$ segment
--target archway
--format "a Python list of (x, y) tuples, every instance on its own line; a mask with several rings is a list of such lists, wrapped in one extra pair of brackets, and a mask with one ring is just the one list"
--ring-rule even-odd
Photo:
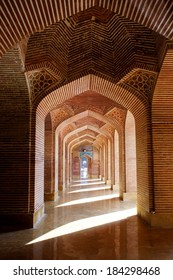
[[(158, 125), (156, 111), (158, 105), (157, 97), (162, 98), (161, 94), (155, 95), (156, 99), (153, 97), (153, 127), (151, 125), (151, 97), (152, 91), (147, 92), (138, 86), (132, 77), (133, 71), (142, 72), (143, 64), (139, 60), (137, 64), (131, 64), (127, 71), (128, 75), (119, 80), (116, 85), (110, 82), (111, 77), (106, 77), (107, 82), (103, 77), (101, 72), (94, 75), (90, 74), (85, 77), (86, 73), (95, 73), (92, 68), (85, 69), (86, 71), (75, 76), (65, 84), (66, 80), (62, 80), (53, 87), (45, 91), (42, 87), (37, 91), (28, 93), (26, 85), (20, 88), (17, 94), (21, 91), (27, 94), (26, 102), (15, 104), (15, 109), (21, 103), (21, 111), (16, 110), (16, 116), (20, 117), (20, 121), (24, 121), (23, 116), (19, 114), (27, 105), (30, 109), (27, 108), (25, 116), (26, 124), (25, 129), (25, 134), (22, 139), (23, 143), (22, 149), (26, 151), (26, 157), (24, 161), (20, 156), (21, 162), (25, 162), (26, 169), (23, 173), (28, 184), (25, 200), (27, 205), (27, 212), (29, 210), (32, 218), (37, 211), (41, 216), (43, 211), (44, 159), (44, 121), (46, 116), (54, 106), (75, 95), (80, 94), (86, 90), (90, 90), (106, 96), (120, 104), (133, 113), (136, 125), (137, 169), (138, 197), (138, 212), (145, 217), (150, 217), (150, 213), (155, 213), (155, 206), (153, 186), (153, 168), (152, 141), (151, 132), (153, 128), (153, 146), (156, 150), (154, 152), (154, 160), (156, 167), (154, 171), (156, 183), (158, 179), (156, 175), (159, 169), (158, 160), (160, 155), (156, 148), (159, 146), (166, 158), (170, 149), (171, 151), (170, 141), (166, 141), (168, 152), (160, 143), (157, 131), (162, 128), (162, 119)], [(64, 8), (57, 6), (55, 10), (53, 6), (47, 5), (40, 9), (39, 4), (35, 10), (32, 0), (30, 5), (21, 3), (17, 6), (16, 1), (2, 1), (2, 20), (3, 24), (2, 35), (2, 53), (27, 35), (48, 26), (54, 22), (58, 21), (96, 4), (96, 1), (89, 1), (86, 6), (86, 2), (81, 0), (79, 7), (77, 2), (73, 2), (65, 1)], [(133, 1), (126, 1), (126, 6), (119, 0), (120, 6), (114, 0), (111, 5), (109, 1), (99, 1), (96, 6), (105, 8), (145, 25), (172, 39), (172, 2), (156, 1), (144, 6), (142, 10), (135, 5), (133, 7)], [(148, 62), (152, 56), (146, 57), (146, 73), (148, 70), (148, 81), (154, 77), (150, 71), (158, 71), (164, 56), (164, 52), (168, 44), (155, 33), (154, 37), (158, 45), (160, 39), (163, 44), (157, 53), (155, 59), (160, 61), (153, 66)], [(44, 62), (40, 62), (39, 66), (41, 69), (40, 79), (45, 70), (41, 68), (48, 67), (48, 72), (56, 70), (45, 58)], [(27, 38), (20, 44), (22, 56), (25, 56), (27, 42)], [(24, 61), (21, 61), (20, 70), (21, 77), (16, 80), (24, 81)], [(160, 214), (162, 211), (162, 196), (157, 196), (157, 204)], [(172, 124), (168, 118), (163, 124), (168, 128)], [(169, 207), (164, 204), (163, 209), (167, 213)], [(162, 108), (162, 113), (166, 119), (167, 112)], [(31, 62), (29, 70), (25, 69), (27, 71), (35, 69)], [(120, 144), (123, 147), (124, 141), (119, 136)], [(165, 101), (164, 105), (170, 109), (169, 105)], [(137, 80), (140, 78), (140, 74), (135, 76)], [(164, 141), (168, 133), (164, 132)], [(172, 183), (172, 178), (169, 174), (168, 178)], [(15, 177), (18, 184), (18, 173)], [(169, 189), (166, 188), (166, 194), (169, 193)], [(13, 89), (16, 83), (17, 82), (13, 81)], [(162, 85), (158, 83), (164, 93)], [(5, 117), (6, 123), (9, 117)], [(4, 132), (4, 139), (6, 136), (6, 132)], [(159, 178), (164, 181), (163, 176)], [(134, 69), (139, 66), (141, 69)], [(7, 93), (12, 89), (8, 88)], [(138, 1), (142, 5), (143, 1)], [(146, 84), (142, 84), (144, 89)], [(19, 21), (15, 22), (18, 17)], [(154, 12), (156, 6), (156, 14)], [(153, 23), (156, 18), (154, 26)], [(9, 55), (12, 54), (10, 50)], [(16, 67), (19, 66), (17, 62)]]
[(88, 177), (88, 158), (87, 157), (84, 157), (80, 158), (80, 178), (83, 179), (87, 179)]
[[(44, 142), (43, 130), (39, 128), (42, 122), (44, 128), (44, 119), (47, 114), (51, 109), (64, 100), (72, 97), (72, 96), (80, 94), (80, 90), (86, 90), (91, 89), (97, 92), (102, 95), (106, 96), (112, 100), (129, 109), (133, 114), (135, 118), (136, 123), (137, 147), (137, 163), (139, 160), (137, 177), (138, 183), (138, 201), (139, 213), (142, 213), (141, 209), (145, 206), (148, 212), (151, 204), (152, 206), (152, 195), (149, 201), (147, 197), (144, 198), (142, 194), (145, 187), (146, 193), (150, 194), (149, 189), (153, 187), (152, 184), (152, 169), (148, 169), (148, 165), (151, 159), (150, 152), (151, 151), (150, 146), (151, 145), (150, 138), (149, 130), (150, 124), (148, 114), (147, 104), (145, 100), (136, 96), (135, 90), (128, 90), (124, 88), (111, 83), (93, 75), (89, 75), (71, 83), (60, 88), (48, 95), (42, 100), (37, 108), (37, 112), (36, 123), (38, 127), (36, 140), (38, 138), (40, 143), (40, 141)], [(125, 92), (129, 97), (128, 99), (124, 98)], [(141, 123), (141, 117), (144, 120)], [(37, 181), (35, 186), (37, 190)], [(142, 159), (142, 165), (140, 163)], [(73, 89), (76, 87), (76, 90)], [(146, 141), (144, 144), (144, 140)], [(89, 84), (88, 79), (90, 82)]]

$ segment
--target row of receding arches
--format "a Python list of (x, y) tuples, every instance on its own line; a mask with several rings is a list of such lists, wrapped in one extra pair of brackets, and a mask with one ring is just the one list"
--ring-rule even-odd
[[(136, 145), (137, 193), (138, 214), (142, 215), (145, 219), (149, 220), (146, 216), (153, 211), (157, 214), (153, 216), (169, 216), (169, 226), (172, 220), (171, 216), (173, 191), (172, 188), (173, 183), (172, 170), (172, 138), (172, 119), (173, 115), (172, 104), (172, 99), (173, 85), (172, 81), (173, 53), (172, 49), (168, 49), (155, 88), (152, 104), (147, 103), (136, 94), (135, 89), (133, 92), (127, 89), (95, 76), (91, 75), (85, 76), (66, 85), (49, 94), (45, 98), (41, 99), (38, 105), (31, 108), (23, 106), (25, 97), (25, 103), (27, 106), (28, 94), (27, 90), (23, 91), (23, 98), (21, 102), (21, 95), (15, 97), (23, 110), (18, 111), (19, 117), (13, 119), (13, 127), (11, 127), (14, 136), (19, 137), (18, 132), (20, 128), (18, 120), (22, 120), (21, 129), (26, 132), (20, 135), (20, 144), (30, 148), (25, 151), (25, 157), (21, 154), (22, 160), (20, 157), (19, 148), (13, 142), (13, 147), (10, 151), (11, 160), (14, 153), (15, 155), (15, 165), (19, 162), (21, 171), (21, 161), (24, 168), (21, 174), (13, 174), (13, 180), (9, 183), (4, 181), (8, 186), (13, 187), (18, 190), (16, 186), (24, 186), (24, 182), (29, 178), (29, 182), (25, 186), (26, 191), (24, 195), (26, 206), (22, 200), (16, 202), (13, 197), (13, 204), (15, 205), (12, 209), (13, 213), (17, 203), (23, 207), (28, 215), (37, 213), (44, 206), (44, 184), (45, 146), (45, 121), (49, 113), (57, 106), (75, 96), (82, 94), (88, 90), (91, 90), (116, 102), (128, 110), (133, 115), (135, 122)], [(119, 162), (115, 157), (115, 185), (118, 177), (122, 192), (125, 192), (128, 180), (128, 168), (126, 168), (125, 160), (129, 156), (127, 151), (124, 155), (122, 146), (125, 146), (125, 138), (119, 136), (122, 132), (117, 125), (115, 139), (119, 138), (115, 143), (115, 150), (120, 152), (115, 154), (119, 158)], [(51, 193), (58, 187), (59, 183), (55, 184), (55, 166), (52, 166), (51, 171), (53, 174), (52, 178)], [(14, 130), (15, 122), (17, 122), (18, 130)], [(6, 57), (4, 57), (4, 69), (6, 66)], [(24, 80), (24, 75), (20, 72), (20, 77)], [(119, 178), (116, 173), (119, 169)], [(55, 141), (55, 137), (52, 137), (52, 141)], [(8, 192), (8, 198), (12, 193)], [(5, 204), (2, 204), (4, 212)], [(1, 130), (4, 134), (6, 130)], [(105, 173), (100, 174), (104, 177)], [(16, 49), (14, 54), (17, 55)], [(14, 52), (11, 51), (10, 56)], [(131, 162), (127, 160), (127, 164)], [(161, 221), (158, 225), (162, 225)], [(119, 168), (116, 167), (119, 163)], [(21, 183), (16, 184), (16, 181)]]
[[(151, 104), (137, 95), (135, 90), (131, 91), (94, 76), (90, 77), (86, 76), (56, 90), (43, 99), (41, 95), (39, 102), (31, 108), (25, 108), (23, 104), (29, 104), (29, 95), (26, 84), (22, 96), (25, 101), (21, 101), (21, 95), (15, 98), (21, 110), (17, 112), (19, 118), (24, 120), (20, 128), (26, 127), (26, 135), (25, 152), (25, 159), (19, 157), (19, 161), (26, 163), (25, 168), (20, 176), (13, 175), (13, 180), (9, 185), (17, 188), (19, 180), (25, 171), (24, 179), (29, 177), (29, 181), (24, 194), (27, 198), (25, 204), (17, 204), (20, 212), (20, 206), (29, 213), (35, 213), (42, 207), (44, 200), (44, 161), (45, 123), (45, 119), (47, 115), (52, 109), (70, 98), (87, 90), (92, 90), (113, 100), (125, 107), (133, 114), (135, 120), (136, 138), (136, 143), (137, 181), (138, 203), (138, 213), (151, 222), (149, 214), (154, 213), (158, 214), (158, 224), (164, 224), (163, 217), (169, 217), (168, 224), (173, 224), (173, 219), (172, 215), (173, 207), (173, 174), (172, 170), (173, 166), (173, 125), (173, 101), (172, 97), (173, 87), (172, 77), (173, 69), (173, 51), (170, 44), (167, 49), (163, 63), (159, 74)], [(119, 176), (119, 183), (125, 191), (125, 180), (128, 176), (125, 169), (125, 159), (122, 154), (123, 149), (121, 147), (125, 145), (119, 136), (119, 170), (127, 176)], [(18, 53), (16, 49), (9, 52), (9, 56), (17, 55), (14, 59), (17, 66)], [(23, 36), (19, 36), (14, 42), (6, 45), (4, 52), (17, 42)], [(18, 155), (17, 144), (10, 154)], [(20, 68), (20, 77), (23, 83), (25, 77)], [(3, 110), (9, 112), (9, 107), (4, 103)], [(10, 96), (10, 89), (6, 95), (6, 98)], [(17, 208), (13, 201), (13, 211)], [(53, 167), (50, 172), (54, 173), (56, 169)], [(10, 61), (7, 53), (6, 55), (8, 63)], [(4, 70), (7, 64), (3, 62)], [(13, 123), (15, 127), (15, 120), (13, 115)], [(14, 92), (12, 99), (14, 103)], [(31, 33), (37, 30), (33, 29)], [(13, 127), (11, 129), (14, 135)], [(54, 137), (52, 141), (56, 141)], [(3, 132), (6, 137), (4, 130)]]
[[(25, 132), (25, 134), (20, 134), (20, 142), (22, 146), (24, 136), (24, 146), (31, 148), (25, 151), (25, 157), (20, 158), (19, 148), (13, 142), (13, 147), (10, 151), (11, 159), (15, 153), (15, 164), (18, 164), (17, 158), (21, 167), (21, 161), (24, 168), (22, 173), (13, 174), (13, 180), (7, 184), (16, 188), (16, 186), (23, 186), (23, 181), (29, 179), (29, 188), (26, 184), (25, 200), (27, 201), (26, 206), (23, 201), (17, 200), (17, 205), (22, 202), (22, 207), (27, 209), (28, 213), (37, 213), (44, 203), (44, 171), (45, 157), (44, 153), (45, 145), (45, 120), (48, 114), (57, 106), (76, 95), (79, 95), (88, 90), (91, 90), (116, 102), (126, 108), (133, 114), (135, 122), (136, 143), (137, 185), (137, 193), (138, 213), (142, 214), (141, 207), (149, 215), (153, 210), (155, 213), (154, 217), (169, 216), (169, 226), (172, 220), (171, 216), (173, 191), (172, 162), (173, 157), (172, 152), (173, 135), (172, 120), (173, 115), (172, 104), (172, 99), (173, 85), (172, 81), (173, 53), (172, 49), (168, 49), (157, 81), (153, 97), (152, 105), (148, 104), (133, 92), (97, 77), (90, 75), (84, 77), (62, 87), (48, 95), (39, 102), (38, 106), (33, 107), (31, 112), (28, 107), (23, 106), (24, 102), (20, 103), (21, 95), (15, 98), (24, 110), (18, 110), (19, 117), (15, 119), (13, 115), (13, 127), (11, 127), (14, 136), (19, 137), (17, 133), (20, 127), (19, 118), (22, 120), (21, 127)], [(115, 141), (115, 147), (119, 152), (119, 168), (120, 174), (126, 174), (125, 165), (125, 160), (122, 147), (124, 144), (121, 137)], [(119, 176), (119, 183), (123, 192), (126, 190), (124, 179), (127, 182), (128, 175)], [(25, 89), (23, 96), (27, 105), (28, 93)], [(17, 122), (18, 130), (14, 130), (15, 122)], [(20, 71), (20, 76), (24, 79), (24, 75)], [(54, 166), (50, 172), (55, 173)], [(15, 199), (12, 200), (16, 210)], [(5, 69), (6, 61), (4, 56), (4, 67)], [(115, 167), (115, 173), (119, 169)], [(12, 193), (8, 192), (8, 198)], [(117, 126), (116, 131), (120, 133)], [(52, 186), (56, 187), (53, 181)], [(163, 225), (159, 220), (158, 224)], [(116, 148), (119, 140), (118, 149)], [(21, 182), (20, 185), (15, 182)], [(32, 118), (28, 119), (31, 114)], [(29, 123), (31, 123), (31, 130), (30, 128)], [(127, 151), (125, 156), (128, 157)], [(1, 131), (5, 134), (5, 130)], [(115, 135), (115, 139), (119, 136)], [(103, 177), (106, 173), (102, 173)], [(114, 178), (118, 178), (116, 174)], [(149, 219), (143, 215), (147, 220)]]
[[(40, 103), (37, 109), (36, 124), (36, 152), (35, 181), (35, 191), (37, 192), (44, 191), (44, 178), (40, 178), (39, 174), (44, 174), (44, 160), (40, 161), (40, 158), (44, 158), (44, 140), (45, 136), (44, 125), (45, 119), (50, 110), (67, 99), (67, 94), (71, 99), (72, 95), (80, 95), (78, 88), (82, 88), (82, 92), (88, 90), (92, 90), (96, 91), (97, 86), (97, 93), (105, 96), (112, 100), (117, 102), (128, 109), (126, 120), (125, 127), (119, 127), (115, 125), (115, 134), (113, 135), (106, 132), (103, 139), (107, 139), (107, 143), (103, 141), (102, 146), (99, 150), (99, 154), (98, 157), (103, 159), (102, 164), (100, 167), (100, 174), (105, 180), (109, 180), (113, 186), (114, 185), (119, 184), (121, 197), (127, 190), (127, 188), (132, 191), (136, 190), (136, 149), (137, 151), (137, 161), (140, 161), (141, 157), (148, 158), (149, 160), (148, 148), (148, 143), (144, 143), (145, 139), (148, 141), (149, 137), (143, 137), (146, 136), (149, 125), (147, 118), (147, 106), (140, 101), (133, 93), (128, 91), (100, 78), (90, 75), (76, 81), (71, 84), (71, 88), (67, 85), (46, 96)], [(86, 129), (93, 130), (100, 133), (99, 129), (93, 126), (85, 126), (71, 132), (61, 139), (61, 143), (58, 143), (59, 139), (59, 135), (64, 125), (69, 123), (80, 116), (77, 115), (67, 120), (57, 127), (53, 136), (53, 148), (54, 160), (51, 164), (50, 174), (53, 174), (51, 178), (51, 189), (46, 191), (56, 193), (58, 189), (62, 189), (72, 178), (70, 176), (70, 170), (72, 163), (70, 160), (70, 154), (72, 150), (70, 141), (68, 144), (68, 138), (79, 131), (85, 131)], [(148, 179), (141, 182), (140, 177), (149, 176), (147, 173), (147, 166), (138, 164), (138, 174), (137, 178), (138, 184), (138, 192), (146, 186), (148, 189)], [(124, 98), (125, 93), (128, 93), (128, 99)], [(130, 169), (134, 170), (132, 178)], [(85, 85), (90, 85), (90, 87), (83, 88), (85, 83)], [(98, 119), (98, 114), (93, 113)], [(63, 92), (67, 92), (65, 98)], [(77, 85), (76, 90), (74, 90), (75, 84)], [(126, 138), (124, 133), (126, 130)], [(137, 138), (137, 146), (136, 143), (136, 136)]]
[[(105, 173), (100, 174), (104, 178), (107, 174), (107, 178), (111, 178), (114, 184), (116, 184), (116, 179), (120, 187), (120, 195), (122, 196), (126, 191), (126, 187), (131, 184), (127, 182), (132, 179), (131, 185), (137, 185), (137, 195), (138, 213), (148, 220), (145, 216), (145, 213), (155, 213), (156, 209), (156, 200), (154, 190), (153, 161), (154, 159), (157, 166), (157, 160), (153, 156), (153, 145), (157, 143), (152, 141), (152, 123), (150, 107), (147, 102), (136, 95), (136, 93), (120, 87), (93, 75), (88, 75), (58, 89), (47, 96), (42, 100), (37, 108), (36, 117), (36, 138), (36, 148), (35, 191), (42, 189), (43, 192), (44, 188), (44, 179), (42, 182), (42, 187), (40, 187), (39, 173), (44, 174), (44, 160), (41, 165), (40, 162), (37, 170), (37, 151), (39, 155), (44, 153), (44, 124), (45, 118), (51, 109), (72, 97), (88, 90), (91, 90), (105, 96), (121, 105), (131, 112), (134, 118), (133, 132), (134, 142), (133, 148), (129, 148), (128, 136), (125, 138), (123, 132), (117, 128), (118, 134), (114, 137), (115, 141), (114, 146), (117, 147), (118, 142), (118, 153), (115, 154), (119, 156), (117, 160), (112, 153), (112, 157), (116, 160), (106, 162), (109, 171), (111, 175)], [(67, 181), (71, 179), (69, 174), (66, 178), (61, 175), (62, 182), (58, 182), (59, 178), (55, 179), (55, 188), (62, 187)], [(133, 165), (137, 167), (136, 177), (135, 174), (130, 179), (130, 169)], [(70, 172), (70, 167), (62, 166), (62, 170)], [(172, 52), (170, 50), (167, 57), (170, 57)], [(118, 168), (114, 168), (115, 163), (117, 164)], [(128, 147), (126, 153), (124, 147)], [(119, 174), (116, 174), (117, 170), (119, 170)], [(136, 149), (134, 148), (136, 140)], [(136, 150), (136, 158), (135, 155), (134, 150)], [(69, 160), (69, 166), (72, 164)], [(43, 129), (39, 129), (42, 125)], [(119, 135), (123, 135), (123, 137), (119, 137)], [(165, 209), (167, 208), (165, 202)], [(129, 150), (132, 149), (133, 153)], [(153, 106), (155, 104), (153, 100)], [(113, 148), (114, 152), (116, 148)], [(61, 156), (59, 158), (61, 161)]]
[[(125, 127), (120, 129), (125, 129), (125, 140), (122, 139), (124, 145), (120, 145), (119, 137), (124, 138), (119, 128), (119, 133), (114, 125), (114, 133), (112, 134), (102, 130), (93, 125), (84, 125), (66, 134), (62, 137), (63, 133), (62, 132), (69, 124), (74, 122), (74, 121), (86, 116), (95, 116), (96, 119), (103, 120), (108, 123), (110, 121), (103, 116), (95, 112), (89, 111), (85, 111), (65, 120), (65, 121), (58, 125), (54, 132), (49, 124), (45, 130), (45, 191), (46, 192), (45, 197), (49, 199), (55, 199), (58, 194), (58, 190), (62, 190), (69, 186), (70, 182), (75, 179), (80, 179), (81, 175), (81, 162), (84, 157), (88, 163), (88, 171), (87, 178), (99, 178), (112, 186), (116, 186), (119, 188), (121, 197), (125, 193), (132, 193), (136, 192), (136, 145), (135, 122), (133, 115), (128, 111), (126, 116)], [(85, 154), (80, 158), (79, 148), (83, 145), (91, 145), (93, 152), (91, 157)], [(120, 154), (122, 155), (121, 160), (123, 160), (122, 156), (125, 155), (124, 160), (124, 168), (120, 170)], [(101, 135), (101, 139), (99, 143), (93, 144), (97, 137), (91, 132)], [(125, 186), (121, 186), (120, 183), (126, 181)], [(55, 141), (50, 141), (51, 137), (55, 138)], [(77, 134), (82, 131), (81, 135)], [(53, 173), (52, 169), (56, 169)]]

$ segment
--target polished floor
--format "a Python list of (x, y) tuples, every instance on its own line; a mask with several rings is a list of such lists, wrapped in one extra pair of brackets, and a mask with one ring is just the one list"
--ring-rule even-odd
[(34, 229), (20, 230), (5, 232), (0, 232), (0, 259), (8, 260), (21, 259), (50, 260), (117, 260), (133, 260), (137, 259), (142, 260), (173, 260), (173, 229), (160, 229), (151, 227), (139, 218), (136, 214), (136, 206), (135, 201), (124, 201), (119, 200), (118, 193), (111, 190), (109, 186), (105, 186), (101, 181), (97, 180), (83, 181), (81, 182), (73, 182), (73, 185), (60, 195), (59, 199), (55, 202), (47, 202), (45, 206), (45, 214), (43, 219), (37, 225)]

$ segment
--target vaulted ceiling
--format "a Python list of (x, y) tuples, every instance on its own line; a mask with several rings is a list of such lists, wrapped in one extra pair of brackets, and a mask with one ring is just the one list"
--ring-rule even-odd
[[(96, 6), (98, 7), (105, 8), (109, 11), (122, 16), (125, 18), (129, 19), (133, 22), (136, 22), (153, 30), (171, 40), (173, 39), (173, 5), (172, 0), (152, 0), (148, 1), (144, 0), (118, 0), (114, 1), (104, 0), (80, 0), (78, 1), (70, 0), (59, 1), (55, 0), (49, 1), (27, 0), (22, 1), (12, 0), (1, 0), (2, 13), (1, 14), (1, 19), (2, 33), (1, 31), (2, 42), (0, 49), (1, 54), (5, 52), (17, 43), (23, 38), (32, 34), (37, 31), (43, 30), (45, 27), (76, 14)], [(105, 22), (103, 15), (102, 18)]]
[[(150, 102), (161, 64), (168, 45), (172, 44), (173, 34), (173, 2), (161, 0), (129, 0), (105, 1), (101, 0), (59, 1), (54, 0), (48, 1), (29, 0), (25, 1), (10, 0), (2, 1), (2, 25), (0, 54), (2, 55), (19, 41), (19, 47), (24, 59), (24, 69), (28, 83), (32, 103), (43, 98), (60, 87), (86, 75), (92, 74), (134, 92), (143, 100)], [(49, 113), (46, 119), (46, 127), (49, 128), (49, 122), (54, 130), (63, 123), (62, 136), (71, 135), (68, 140), (69, 143), (75, 139), (80, 143), (91, 143), (97, 146), (105, 141), (106, 137), (111, 137), (115, 130), (124, 126), (127, 109), (94, 91), (87, 91), (55, 106)], [(79, 119), (73, 119), (76, 114)], [(74, 131), (73, 135), (69, 134)]]

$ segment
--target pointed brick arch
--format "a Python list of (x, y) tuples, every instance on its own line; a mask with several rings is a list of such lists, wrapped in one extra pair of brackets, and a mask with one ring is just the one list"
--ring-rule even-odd
[(107, 136), (110, 140), (112, 137), (112, 135), (108, 132), (100, 130), (102, 129), (97, 128), (94, 126), (89, 125), (85, 125), (85, 126), (78, 128), (75, 130), (71, 132), (64, 137), (63, 141), (66, 141), (70, 136), (75, 134), (81, 131), (84, 131), (88, 129), (92, 131), (94, 131), (100, 134), (106, 135), (106, 138)]
[[(30, 187), (36, 192), (35, 201), (35, 205), (36, 209), (41, 206), (37, 199), (39, 193), (43, 191), (43, 187), (44, 183), (40, 176), (44, 171), (44, 121), (46, 116), (53, 108), (76, 95), (89, 90), (100, 94), (114, 101), (130, 111), (134, 116), (136, 124), (137, 158), (137, 171), (138, 193), (139, 214), (143, 215), (143, 209), (149, 213), (153, 207), (153, 201), (152, 190), (153, 186), (152, 175), (152, 164), (151, 141), (151, 119), (149, 107), (146, 99), (142, 99), (135, 90), (128, 90), (128, 87), (124, 87), (116, 85), (108, 81), (93, 75), (87, 75), (68, 84), (63, 86), (46, 96), (40, 103), (37, 108), (36, 115), (36, 138), (35, 147), (33, 146), (35, 153), (35, 185)], [(144, 191), (148, 195), (143, 196)], [(32, 126), (35, 127), (35, 121)]]
[[(87, 134), (82, 135), (77, 138), (75, 138), (71, 140), (66, 144), (68, 144), (68, 148), (71, 149), (73, 148), (73, 144), (74, 145), (81, 143), (81, 141), (86, 140), (91, 142), (89, 143), (93, 143), (94, 145), (93, 141), (97, 138), (93, 136), (86, 133)], [(92, 138), (93, 140), (92, 140), (88, 138)], [(84, 138), (85, 136), (85, 140)]]
[(147, 102), (144, 98), (143, 101), (137, 93), (135, 89), (129, 91), (127, 87), (123, 87), (110, 82), (106, 80), (91, 74), (78, 79), (61, 87), (47, 95), (39, 104), (37, 108), (37, 113), (43, 120), (49, 112), (58, 105), (69, 99), (73, 97), (89, 90), (100, 94), (119, 104), (133, 113), (134, 116), (139, 114), (139, 110), (142, 113), (146, 108)]
[(87, 116), (90, 116), (101, 121), (103, 121), (103, 122), (108, 124), (117, 129), (119, 128), (119, 123), (115, 120), (114, 122), (109, 118), (106, 116), (104, 116), (96, 112), (89, 110), (87, 110), (83, 112), (75, 115), (62, 122), (58, 127), (57, 125), (56, 131), (60, 131), (63, 127), (73, 122), (74, 122), (79, 119)]
[[(69, 154), (71, 154), (73, 149), (75, 149), (75, 147), (81, 145), (82, 143), (86, 143), (86, 141), (90, 143), (94, 147), (98, 150), (100, 146), (96, 145), (91, 141), (93, 140), (90, 140), (86, 138), (87, 139), (80, 140), (79, 138), (79, 142), (75, 143), (72, 143), (73, 141), (72, 142), (68, 144), (69, 152)], [(66, 177), (66, 181), (67, 183), (71, 181), (72, 179), (72, 159), (73, 158), (69, 159), (69, 166), (66, 167), (66, 172), (67, 176)], [(89, 171), (89, 175), (91, 171), (92, 169), (92, 165), (91, 160), (90, 158)]]
[(56, 131), (55, 136), (55, 152), (56, 150), (55, 157), (55, 181), (56, 183), (55, 187), (55, 191), (57, 191), (59, 189), (64, 189), (66, 180), (66, 146), (65, 146), (67, 139), (71, 137), (71, 136), (83, 131), (89, 130), (105, 135), (108, 139), (112, 140), (112, 136), (110, 133), (91, 125), (85, 125), (70, 132), (60, 141), (58, 134), (58, 131)]

